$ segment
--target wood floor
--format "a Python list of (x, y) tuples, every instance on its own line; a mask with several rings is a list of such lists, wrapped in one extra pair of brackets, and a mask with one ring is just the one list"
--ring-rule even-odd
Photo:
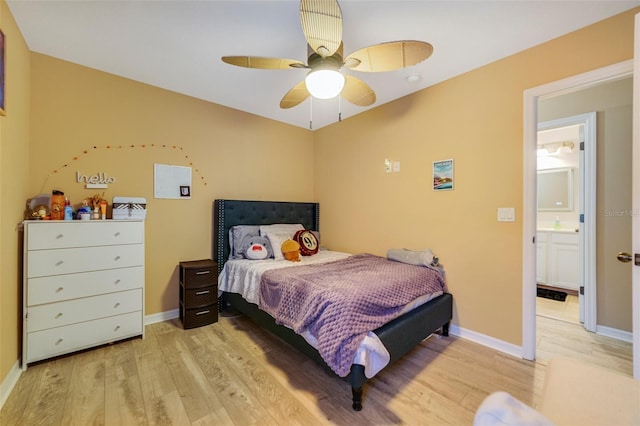
[[(549, 340), (544, 331), (548, 327), (554, 334), (567, 323), (540, 318), (538, 350), (544, 355), (536, 362), (521, 360), (460, 338), (432, 336), (398, 362), (379, 373), (365, 388), (363, 411), (355, 412), (350, 408), (351, 392), (346, 382), (327, 373), (314, 363), (243, 317), (222, 319), (216, 324), (184, 331), (178, 319), (146, 326), (146, 339), (135, 339), (32, 365), (21, 377), (0, 413), (0, 425), (288, 425), (451, 424), (460, 425), (472, 423), (475, 410), (486, 396), (497, 390), (505, 390), (529, 405), (536, 406), (540, 398), (548, 357), (555, 351), (579, 352), (586, 345), (579, 336), (564, 349), (557, 338)], [(617, 349), (616, 364), (631, 366), (630, 349), (628, 354), (611, 342), (598, 342), (591, 348), (592, 356), (609, 345)]]

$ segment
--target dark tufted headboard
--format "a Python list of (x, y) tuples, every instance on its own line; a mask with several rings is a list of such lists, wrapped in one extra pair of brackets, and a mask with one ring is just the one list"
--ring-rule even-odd
[(219, 200), (214, 201), (213, 212), (212, 260), (217, 261), (220, 272), (229, 255), (230, 248), (229, 243), (229, 231), (232, 226), (239, 225), (259, 225), (283, 223), (300, 223), (307, 229), (319, 231), (319, 203), (291, 202), (254, 201), (238, 200)]

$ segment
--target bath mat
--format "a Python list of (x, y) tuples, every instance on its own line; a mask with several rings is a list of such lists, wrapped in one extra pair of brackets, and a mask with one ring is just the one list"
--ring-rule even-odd
[(559, 291), (541, 288), (537, 288), (537, 296), (540, 297), (554, 300), (563, 302), (566, 300), (567, 294), (566, 292)]

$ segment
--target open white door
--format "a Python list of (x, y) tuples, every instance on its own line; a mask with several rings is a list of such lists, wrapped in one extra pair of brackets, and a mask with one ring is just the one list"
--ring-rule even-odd
[(636, 14), (635, 19), (633, 95), (633, 165), (632, 196), (633, 200), (632, 231), (632, 248), (634, 255), (634, 263), (632, 275), (632, 296), (633, 300), (632, 304), (633, 308), (632, 330), (633, 334), (633, 374), (635, 379), (640, 380), (640, 14)]

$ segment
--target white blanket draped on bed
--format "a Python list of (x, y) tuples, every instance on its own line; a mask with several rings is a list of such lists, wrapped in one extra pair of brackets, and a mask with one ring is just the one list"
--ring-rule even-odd
[[(270, 259), (262, 260), (248, 260), (244, 259), (228, 260), (219, 276), (218, 283), (219, 292), (240, 293), (246, 301), (258, 305), (261, 276), (266, 270), (328, 262), (348, 258), (350, 254), (326, 250), (322, 250), (313, 256), (302, 256), (300, 262), (294, 262)], [(386, 366), (390, 359), (389, 353), (375, 333), (369, 332), (358, 349), (354, 358), (354, 364), (359, 364), (365, 366), (365, 377), (371, 378)], [(442, 292), (423, 296), (410, 303), (402, 312), (406, 312), (425, 303), (435, 297), (439, 296)], [(301, 334), (313, 347), (317, 348), (317, 341), (308, 331)]]

